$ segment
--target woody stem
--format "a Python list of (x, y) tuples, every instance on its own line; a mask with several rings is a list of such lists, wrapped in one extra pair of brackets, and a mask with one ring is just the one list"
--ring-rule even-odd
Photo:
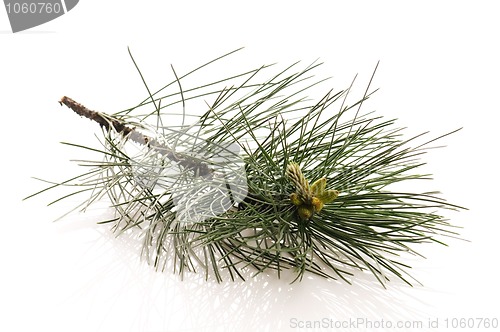
[(129, 127), (123, 122), (115, 118), (104, 113), (93, 111), (83, 105), (68, 97), (64, 96), (59, 102), (61, 105), (65, 105), (79, 115), (97, 122), (100, 126), (105, 128), (107, 131), (111, 130), (111, 127), (119, 133), (135, 142), (155, 149), (162, 155), (184, 167), (190, 169), (195, 170), (195, 174), (204, 177), (210, 176), (213, 170), (208, 167), (208, 165), (195, 158), (188, 156), (182, 156), (161, 144), (156, 140), (141, 133), (134, 128)]

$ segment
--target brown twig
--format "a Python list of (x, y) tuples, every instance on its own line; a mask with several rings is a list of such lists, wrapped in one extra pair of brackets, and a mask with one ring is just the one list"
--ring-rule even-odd
[[(125, 136), (131, 132), (135, 130), (135, 128), (131, 128), (120, 122), (119, 121), (108, 116), (95, 111), (90, 110), (83, 105), (79, 103), (68, 97), (64, 96), (60, 101), (60, 105), (65, 105), (79, 115), (95, 121), (103, 127), (110, 131), (110, 123), (117, 132), (121, 133)], [(142, 144), (148, 143), (148, 141), (143, 142), (138, 142)]]
[(214, 171), (208, 167), (208, 165), (195, 158), (188, 156), (180, 156), (169, 148), (162, 145), (154, 139), (147, 136), (128, 126), (119, 120), (104, 113), (93, 111), (81, 104), (68, 97), (64, 96), (59, 102), (61, 106), (65, 105), (79, 115), (95, 121), (102, 127), (109, 131), (111, 126), (119, 133), (137, 143), (153, 148), (163, 155), (182, 166), (193, 170), (196, 175), (209, 178)]

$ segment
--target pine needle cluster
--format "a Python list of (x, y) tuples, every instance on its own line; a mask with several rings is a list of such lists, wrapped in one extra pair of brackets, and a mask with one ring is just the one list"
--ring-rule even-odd
[[(154, 93), (144, 81), (149, 97), (136, 106), (114, 114), (93, 111), (65, 96), (60, 102), (77, 113), (98, 123), (103, 129), (98, 148), (78, 144), (64, 143), (96, 153), (96, 160), (80, 161), (83, 173), (65, 181), (54, 183), (29, 197), (62, 186), (75, 189), (52, 203), (77, 195), (86, 195), (79, 209), (84, 210), (94, 202), (107, 198), (116, 217), (99, 223), (110, 224), (117, 234), (136, 229), (143, 241), (143, 256), (160, 270), (172, 265), (174, 272), (201, 271), (221, 282), (224, 277), (243, 278), (241, 269), (252, 268), (257, 274), (270, 269), (280, 271), (293, 269), (298, 280), (307, 272), (351, 283), (355, 270), (370, 271), (382, 285), (393, 276), (412, 284), (406, 271), (409, 267), (399, 259), (401, 253), (415, 253), (413, 245), (424, 242), (440, 242), (439, 236), (454, 234), (452, 225), (439, 213), (444, 209), (461, 209), (440, 198), (436, 192), (415, 193), (391, 190), (391, 185), (429, 177), (418, 173), (418, 168), (425, 164), (419, 159), (436, 139), (413, 145), (422, 135), (405, 139), (401, 128), (395, 127), (395, 122), (363, 111), (361, 106), (372, 94), (369, 85), (362, 97), (350, 104), (351, 87), (337, 92), (330, 90), (317, 101), (310, 101), (304, 93), (323, 80), (315, 81), (314, 71), (322, 64), (316, 63), (299, 70), (297, 63), (271, 74), (273, 66), (264, 66), (189, 87), (184, 84), (187, 78), (203, 72), (204, 68), (229, 56), (231, 52), (180, 76), (173, 70), (175, 79)], [(190, 122), (186, 110), (196, 101), (207, 110)], [(180, 109), (181, 119), (172, 125), (171, 112)]]

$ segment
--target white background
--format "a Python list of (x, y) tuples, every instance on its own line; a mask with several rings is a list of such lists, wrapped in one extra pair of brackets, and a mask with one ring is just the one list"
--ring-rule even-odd
[[(447, 318), (500, 318), (498, 276), (498, 155), (500, 66), (498, 5), (493, 1), (253, 1), (249, 2), (219, 1), (81, 1), (69, 14), (23, 33), (11, 34), (6, 13), (0, 8), (0, 88), (2, 175), (0, 262), (0, 331), (218, 331), (293, 330), (294, 322), (327, 319), (342, 321), (369, 319), (373, 321), (423, 321), (425, 331), (429, 320), (438, 320), (442, 331)], [(386, 291), (372, 279), (361, 275), (353, 286), (312, 277), (294, 284), (267, 274), (244, 282), (205, 282), (200, 275), (187, 275), (183, 282), (169, 271), (160, 274), (138, 259), (138, 247), (124, 239), (115, 239), (106, 228), (94, 223), (109, 211), (101, 207), (52, 223), (54, 219), (68, 210), (70, 205), (45, 206), (51, 194), (22, 202), (22, 198), (42, 187), (31, 175), (60, 181), (71, 174), (74, 166), (67, 160), (79, 158), (78, 151), (58, 144), (63, 141), (93, 144), (95, 125), (59, 106), (57, 101), (65, 94), (97, 110), (112, 112), (134, 105), (147, 95), (126, 51), (129, 45), (152, 87), (171, 80), (170, 63), (181, 73), (215, 57), (242, 46), (246, 48), (231, 60), (231, 66), (244, 69), (267, 63), (310, 62), (318, 58), (325, 62), (323, 75), (333, 77), (323, 88), (345, 88), (358, 72), (360, 85), (366, 83), (377, 61), (381, 61), (374, 84), (381, 89), (365, 106), (388, 118), (399, 117), (398, 125), (408, 127), (407, 135), (429, 130), (434, 137), (463, 126), (463, 130), (443, 140), (447, 147), (423, 156), (436, 179), (427, 186), (440, 190), (449, 201), (470, 208), (460, 213), (445, 212), (469, 242), (449, 239), (449, 246), (423, 245), (418, 248), (428, 259), (408, 259), (414, 267), (411, 273), (425, 285), (412, 288), (393, 281)], [(361, 325), (352, 331), (367, 330)]]

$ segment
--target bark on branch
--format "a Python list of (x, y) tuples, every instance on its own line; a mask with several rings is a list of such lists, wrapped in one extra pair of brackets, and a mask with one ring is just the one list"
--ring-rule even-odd
[(111, 130), (111, 126), (119, 133), (137, 143), (147, 146), (156, 150), (161, 154), (165, 156), (172, 161), (186, 168), (193, 170), (196, 176), (211, 177), (213, 170), (205, 163), (195, 158), (188, 156), (182, 156), (176, 153), (169, 148), (164, 146), (154, 139), (149, 137), (130, 127), (121, 121), (110, 116), (104, 113), (93, 111), (81, 104), (68, 97), (65, 96), (59, 101), (60, 105), (65, 105), (79, 115), (92, 120), (96, 122), (107, 130)]

